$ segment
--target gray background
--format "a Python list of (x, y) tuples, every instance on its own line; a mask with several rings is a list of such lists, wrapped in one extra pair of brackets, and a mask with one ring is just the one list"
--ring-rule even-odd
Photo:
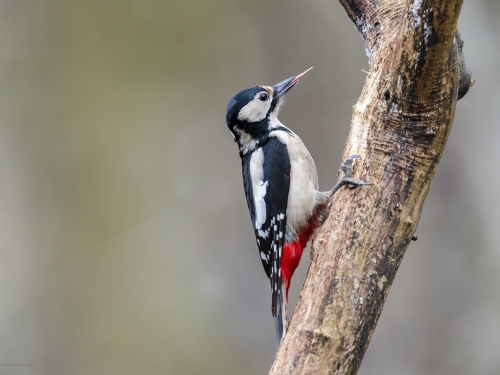
[[(243, 193), (239, 156), (223, 119), (228, 100), (241, 89), (259, 84), (270, 85), (315, 66), (290, 93), (280, 119), (303, 139), (316, 161), (322, 190), (333, 186), (354, 105), (361, 90), (367, 66), (363, 43), (341, 6), (334, 0), (177, 1), (153, 0), (0, 0), (0, 338), (0, 374), (266, 374), (274, 354), (274, 323), (271, 316), (269, 286), (259, 259)], [(458, 105), (453, 129), (426, 202), (417, 232), (419, 240), (409, 246), (359, 373), (364, 375), (463, 374), (500, 374), (500, 203), (498, 199), (500, 116), (499, 72), (500, 3), (496, 0), (465, 0), (459, 25), (476, 84)], [(309, 257), (306, 253), (292, 285), (292, 305), (297, 300)], [(34, 367), (10, 367), (14, 362)]]

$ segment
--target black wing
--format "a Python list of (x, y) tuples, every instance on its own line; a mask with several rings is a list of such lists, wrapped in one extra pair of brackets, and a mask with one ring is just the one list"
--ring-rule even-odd
[[(290, 175), (291, 167), (287, 147), (274, 137), (270, 137), (266, 144), (252, 154), (243, 159), (243, 171), (245, 191), (262, 263), (265, 271), (271, 282), (272, 294), (272, 308), (273, 316), (277, 316), (282, 283), (280, 270), (287, 220), (286, 214), (288, 197), (290, 185)], [(256, 185), (256, 181), (261, 181), (260, 185)], [(263, 154), (263, 163), (258, 164), (261, 160)], [(255, 152), (264, 153), (255, 155)]]

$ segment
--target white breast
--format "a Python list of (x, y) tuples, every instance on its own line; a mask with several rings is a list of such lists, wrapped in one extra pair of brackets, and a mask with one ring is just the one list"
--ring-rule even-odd
[(283, 143), (287, 145), (289, 155), (291, 164), (291, 177), (287, 209), (287, 223), (296, 234), (300, 232), (306, 226), (316, 204), (316, 193), (318, 190), (318, 182), (317, 171), (313, 160), (309, 152), (299, 137), (293, 133), (290, 134), (282, 130), (272, 130), (270, 136), (276, 137)]

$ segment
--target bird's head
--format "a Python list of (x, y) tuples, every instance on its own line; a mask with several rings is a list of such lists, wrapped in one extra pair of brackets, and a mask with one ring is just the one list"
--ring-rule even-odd
[(226, 116), (226, 123), (240, 149), (240, 153), (244, 155), (256, 148), (261, 143), (267, 140), (269, 132), (279, 124), (277, 116), (281, 106), (284, 102), (284, 96), (302, 77), (310, 68), (303, 73), (289, 78), (273, 86), (257, 86), (241, 91), (232, 98), (228, 105)]

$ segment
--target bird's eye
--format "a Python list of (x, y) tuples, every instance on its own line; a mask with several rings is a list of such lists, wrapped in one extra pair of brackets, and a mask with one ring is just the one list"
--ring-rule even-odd
[(268, 97), (268, 94), (266, 93), (261, 93), (259, 96), (259, 100), (263, 101), (267, 101)]

